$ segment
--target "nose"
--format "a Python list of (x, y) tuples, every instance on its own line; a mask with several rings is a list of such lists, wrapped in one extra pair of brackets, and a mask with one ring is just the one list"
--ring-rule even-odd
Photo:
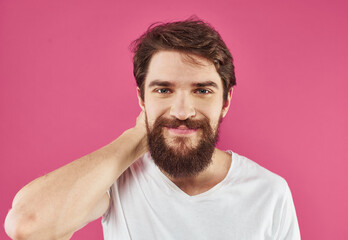
[(170, 111), (170, 115), (180, 120), (185, 120), (191, 117), (194, 117), (196, 114), (193, 102), (192, 101), (189, 96), (187, 96), (184, 94), (178, 94), (173, 100), (173, 102)]

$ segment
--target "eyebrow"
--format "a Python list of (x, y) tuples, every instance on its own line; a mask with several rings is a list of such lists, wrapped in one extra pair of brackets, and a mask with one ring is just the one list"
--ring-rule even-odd
[[(165, 87), (171, 87), (175, 85), (171, 82), (169, 81), (155, 80), (151, 82), (150, 83), (148, 87), (158, 86)], [(211, 81), (203, 81), (205, 82), (200, 82), (192, 83), (192, 86), (197, 87), (213, 87), (217, 89), (218, 89), (218, 85), (215, 82)]]
[(169, 81), (155, 80), (151, 82), (150, 83), (148, 87), (158, 86), (167, 87), (173, 86), (174, 84)]
[(212, 81), (207, 81), (203, 82), (193, 83), (192, 85), (196, 87), (213, 87), (217, 89), (218, 89), (218, 87), (216, 83)]

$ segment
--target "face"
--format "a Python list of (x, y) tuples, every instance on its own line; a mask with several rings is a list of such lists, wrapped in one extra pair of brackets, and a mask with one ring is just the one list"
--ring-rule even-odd
[(156, 164), (163, 170), (173, 177), (195, 176), (209, 166), (218, 136), (218, 127), (222, 118), (226, 115), (229, 106), (232, 90), (225, 104), (223, 104), (223, 90), (222, 81), (213, 64), (207, 60), (193, 55), (187, 55), (174, 51), (160, 51), (153, 56), (150, 62), (144, 85), (144, 101), (140, 98), (140, 94), (138, 89), (138, 96), (140, 105), (146, 113), (146, 120), (150, 152)]

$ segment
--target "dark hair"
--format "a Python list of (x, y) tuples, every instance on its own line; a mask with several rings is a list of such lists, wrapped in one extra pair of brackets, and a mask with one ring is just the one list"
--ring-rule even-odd
[(142, 99), (144, 99), (144, 83), (151, 58), (155, 53), (161, 50), (174, 50), (189, 54), (197, 55), (210, 61), (214, 64), (216, 69), (222, 80), (224, 89), (223, 98), (226, 102), (229, 89), (235, 85), (236, 85), (236, 80), (234, 70), (233, 60), (230, 52), (217, 31), (210, 25), (199, 19), (193, 18), (186, 19), (188, 20), (165, 23), (156, 23), (151, 25), (146, 32), (133, 42), (131, 46), (134, 54), (133, 61), (134, 68), (133, 73), (138, 87), (139, 87)]

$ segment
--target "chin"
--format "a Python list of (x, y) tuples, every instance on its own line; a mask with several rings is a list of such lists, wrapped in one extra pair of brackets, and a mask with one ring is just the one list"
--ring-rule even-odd
[(187, 137), (175, 137), (175, 138), (170, 140), (166, 140), (166, 143), (167, 147), (173, 150), (178, 151), (183, 153), (191, 151), (196, 149), (198, 145), (198, 141), (194, 141), (191, 139)]

